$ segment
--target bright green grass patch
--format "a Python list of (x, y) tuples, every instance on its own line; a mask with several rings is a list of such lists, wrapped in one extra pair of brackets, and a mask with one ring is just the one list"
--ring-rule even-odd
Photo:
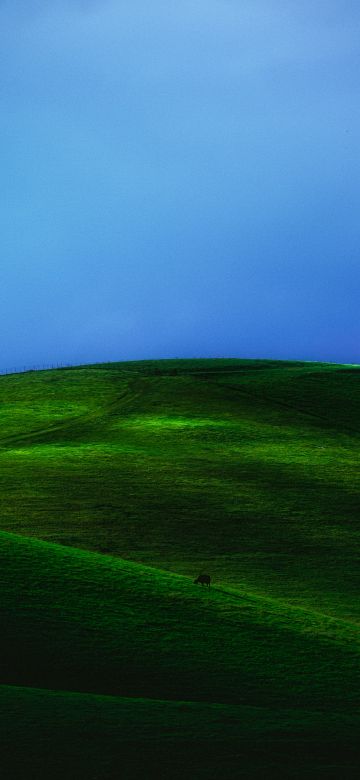
[(102, 459), (110, 458), (117, 454), (131, 451), (135, 453), (144, 452), (143, 448), (132, 446), (128, 444), (119, 442), (113, 443), (97, 443), (91, 444), (87, 443), (75, 445), (69, 444), (47, 445), (34, 445), (30, 447), (13, 448), (10, 450), (0, 452), (0, 459), (2, 458), (4, 462), (13, 458), (16, 460), (20, 458), (44, 461), (48, 463), (54, 462), (57, 466), (61, 466), (62, 459), (69, 459), (75, 463), (80, 460), (85, 459), (98, 461)]
[(133, 417), (126, 421), (122, 420), (118, 423), (120, 426), (137, 428), (142, 429), (150, 428), (151, 429), (163, 428), (176, 429), (186, 428), (227, 427), (231, 427), (229, 422), (224, 420), (217, 420), (210, 418), (193, 418), (187, 417), (165, 416), (157, 415), (159, 416), (153, 416)]
[(23, 435), (52, 425), (58, 422), (72, 421), (78, 417), (89, 413), (90, 407), (84, 404), (77, 403), (55, 402), (48, 402), (44, 401), (38, 404), (28, 403), (23, 401), (12, 404), (4, 404), (0, 409), (0, 423), (1, 439), (18, 434), (21, 430)]

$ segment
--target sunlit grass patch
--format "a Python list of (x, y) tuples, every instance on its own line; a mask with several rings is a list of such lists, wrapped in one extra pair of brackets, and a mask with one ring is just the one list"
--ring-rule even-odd
[(220, 420), (213, 418), (157, 415), (143, 415), (117, 421), (116, 426), (123, 428), (132, 428), (142, 430), (149, 429), (153, 431), (170, 429), (168, 430), (184, 429), (211, 428), (224, 428), (231, 427), (231, 423), (226, 420)]
[(89, 406), (84, 404), (56, 401), (44, 401), (35, 404), (22, 402), (20, 407), (19, 403), (5, 404), (0, 407), (0, 426), (8, 418), (16, 417), (21, 423), (21, 416), (25, 418), (30, 416), (34, 419), (50, 418), (61, 419), (64, 417), (83, 414), (88, 411)]
[(143, 449), (134, 445), (119, 442), (111, 443), (94, 443), (90, 444), (81, 442), (78, 444), (65, 444), (67, 443), (45, 445), (41, 444), (35, 444), (31, 447), (10, 447), (0, 452), (0, 458), (6, 460), (11, 459), (27, 459), (34, 462), (38, 460), (50, 463), (52, 461), (60, 462), (67, 459), (76, 460), (82, 459), (95, 460), (106, 458), (111, 458), (116, 455), (124, 453), (143, 454)]
[(56, 401), (49, 401), (43, 400), (35, 403), (23, 401), (19, 402), (0, 404), (0, 441), (10, 435), (22, 433), (25, 434), (38, 429), (53, 425), (55, 423), (69, 421), (80, 416), (84, 415), (89, 412), (89, 405), (76, 402)]

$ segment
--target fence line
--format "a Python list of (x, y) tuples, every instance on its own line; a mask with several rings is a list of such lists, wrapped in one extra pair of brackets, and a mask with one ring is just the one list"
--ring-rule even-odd
[(4, 375), (17, 374), (29, 372), (57, 369), (73, 368), (75, 364), (58, 362), (57, 363), (45, 364), (40, 364), (25, 366), (15, 366), (3, 368), (0, 368), (0, 375)]

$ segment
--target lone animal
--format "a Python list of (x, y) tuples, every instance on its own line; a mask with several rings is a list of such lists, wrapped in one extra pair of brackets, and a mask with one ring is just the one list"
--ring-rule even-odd
[(210, 576), (207, 574), (201, 574), (194, 580), (194, 584), (201, 584), (202, 586), (205, 585), (210, 588), (210, 584), (211, 580)]

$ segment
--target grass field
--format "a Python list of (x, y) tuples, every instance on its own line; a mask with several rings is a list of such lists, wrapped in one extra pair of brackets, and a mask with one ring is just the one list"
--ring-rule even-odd
[[(104, 364), (0, 377), (0, 528), (2, 633), (0, 713), (5, 742), (1, 758), (4, 778), (189, 778), (356, 778), (359, 770), (359, 522), (360, 367), (333, 364), (234, 360), (175, 360)], [(201, 570), (212, 574), (210, 591), (192, 583)]]

